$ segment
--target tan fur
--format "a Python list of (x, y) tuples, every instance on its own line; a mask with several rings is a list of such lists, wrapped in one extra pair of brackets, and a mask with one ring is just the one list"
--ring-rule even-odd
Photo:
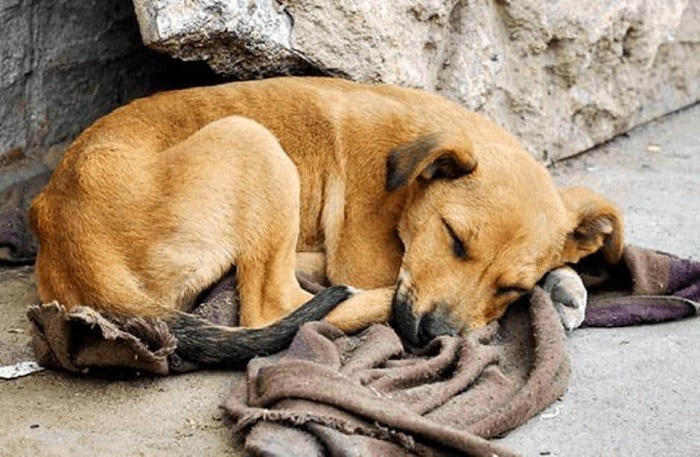
[[(236, 264), (242, 303), (242, 325), (259, 326), (271, 322), (309, 299), (294, 279), (294, 251), (302, 252), (299, 265), (308, 270), (323, 268), (329, 282), (369, 289), (344, 302), (328, 318), (347, 332), (390, 319), (392, 300), (408, 299), (415, 314), (443, 313), (463, 328), (480, 326), (502, 315), (506, 306), (532, 287), (546, 272), (604, 247), (611, 261), (620, 258), (622, 225), (618, 209), (586, 189), (557, 190), (548, 174), (513, 137), (493, 123), (442, 98), (421, 91), (388, 86), (367, 86), (340, 80), (316, 78), (281, 78), (162, 93), (132, 103), (99, 120), (79, 137), (68, 150), (46, 189), (34, 202), (30, 213), (41, 244), (37, 262), (38, 290), (43, 301), (58, 300), (68, 306), (83, 304), (134, 315), (161, 315), (168, 309), (188, 310), (196, 296)], [(463, 240), (467, 256), (456, 257), (450, 229)]]

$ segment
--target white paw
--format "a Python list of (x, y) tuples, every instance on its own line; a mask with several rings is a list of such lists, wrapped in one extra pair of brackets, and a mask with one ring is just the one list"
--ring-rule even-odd
[(564, 328), (569, 331), (579, 327), (582, 323), (585, 317), (587, 298), (587, 291), (580, 277), (574, 270), (569, 267), (561, 267), (548, 273), (544, 281), (543, 286), (544, 290), (549, 294), (560, 316)]

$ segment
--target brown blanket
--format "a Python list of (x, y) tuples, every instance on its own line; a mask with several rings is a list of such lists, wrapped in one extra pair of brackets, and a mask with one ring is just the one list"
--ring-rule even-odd
[(169, 373), (168, 356), (175, 350), (177, 342), (170, 332), (165, 322), (155, 319), (139, 318), (121, 318), (102, 314), (90, 307), (77, 307), (68, 312), (57, 301), (49, 304), (29, 306), (27, 315), (32, 325), (33, 334), (32, 345), (37, 363), (45, 367), (62, 369), (78, 373), (120, 371), (144, 372), (164, 375)]
[(393, 330), (384, 325), (375, 325), (355, 336), (346, 336), (327, 323), (311, 323), (302, 327), (286, 354), (253, 360), (248, 366), (247, 378), (234, 387), (225, 407), (237, 423), (237, 432), (246, 434), (245, 448), (256, 455), (351, 455), (374, 456), (397, 455), (515, 455), (483, 438), (502, 434), (526, 421), (564, 393), (569, 381), (569, 363), (564, 350), (564, 333), (557, 314), (548, 296), (539, 288), (532, 293), (531, 306), (524, 302), (514, 306), (502, 320), (463, 338), (438, 337), (420, 354), (407, 354)]

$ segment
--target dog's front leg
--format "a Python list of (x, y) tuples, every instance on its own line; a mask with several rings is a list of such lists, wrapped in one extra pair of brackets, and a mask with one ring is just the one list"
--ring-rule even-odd
[(391, 305), (395, 290), (395, 286), (383, 288), (366, 290), (362, 290), (358, 293), (340, 304), (332, 311), (328, 315), (324, 320), (334, 325), (346, 333), (354, 333), (363, 329), (372, 324), (389, 322), (391, 314)]
[(583, 323), (585, 316), (587, 300), (587, 291), (579, 275), (571, 267), (560, 267), (549, 272), (546, 276), (542, 284), (543, 288), (550, 296), (556, 309), (560, 316), (564, 328), (569, 331), (579, 327)]
[[(387, 323), (390, 317), (392, 300), (394, 295), (395, 287), (386, 287), (377, 289), (361, 290), (355, 295), (339, 305), (324, 319), (347, 333), (354, 333), (374, 323)], [(324, 252), (296, 252), (296, 270), (297, 278), (307, 290), (315, 293), (321, 291), (326, 283), (326, 257)]]

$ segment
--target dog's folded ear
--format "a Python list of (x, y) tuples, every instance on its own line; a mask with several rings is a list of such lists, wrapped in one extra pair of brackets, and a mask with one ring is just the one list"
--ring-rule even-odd
[(455, 179), (473, 172), (477, 166), (477, 160), (473, 153), (472, 143), (468, 137), (454, 133), (434, 133), (421, 136), (411, 143), (396, 148), (391, 151), (386, 162), (386, 178), (385, 189), (390, 192), (401, 188), (415, 181), (427, 182), (438, 179)]
[(563, 260), (567, 263), (575, 263), (587, 256), (596, 252), (601, 251), (606, 261), (612, 264), (617, 263), (621, 258), (623, 247), (623, 225), (621, 213), (618, 208), (606, 199), (583, 187), (560, 188), (560, 192), (565, 205), (571, 216), (571, 228), (564, 243)]

